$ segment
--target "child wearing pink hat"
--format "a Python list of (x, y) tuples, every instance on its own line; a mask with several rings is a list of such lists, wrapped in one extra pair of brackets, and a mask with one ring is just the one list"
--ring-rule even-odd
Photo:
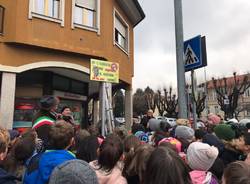
[(219, 152), (217, 148), (204, 143), (198, 142), (194, 142), (189, 145), (189, 146), (187, 150), (187, 162), (190, 167), (193, 171), (189, 172), (193, 184), (218, 184), (217, 180), (215, 178), (212, 173), (208, 171), (211, 168), (217, 157)]

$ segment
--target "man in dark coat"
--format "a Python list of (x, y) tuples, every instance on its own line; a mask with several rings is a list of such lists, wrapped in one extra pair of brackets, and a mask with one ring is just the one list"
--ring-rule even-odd
[(43, 96), (40, 100), (40, 110), (35, 116), (33, 122), (33, 127), (31, 128), (35, 129), (38, 135), (38, 139), (39, 138), (43, 141), (45, 148), (48, 146), (48, 134), (51, 127), (54, 124), (58, 117), (57, 116), (56, 110), (59, 103), (59, 99), (57, 97), (51, 96)]
[(148, 130), (149, 129), (148, 125), (148, 121), (152, 118), (154, 118), (153, 115), (153, 110), (149, 109), (151, 110), (148, 110), (147, 114), (143, 117), (140, 124), (142, 124), (144, 126), (145, 130)]

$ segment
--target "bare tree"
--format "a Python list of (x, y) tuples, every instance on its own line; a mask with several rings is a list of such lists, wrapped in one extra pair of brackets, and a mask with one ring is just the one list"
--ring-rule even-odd
[(155, 94), (155, 98), (154, 98), (156, 106), (160, 115), (163, 116), (165, 111), (165, 105), (164, 101), (165, 103), (164, 98), (164, 96), (162, 96), (161, 91), (160, 89), (156, 91), (158, 92)]
[(124, 101), (125, 99), (123, 98), (125, 98), (123, 93), (121, 89), (117, 91), (116, 92), (113, 97), (113, 108), (114, 116), (117, 117), (123, 117), (124, 115), (125, 108)]
[(201, 116), (201, 114), (205, 108), (205, 105), (206, 95), (203, 91), (203, 93), (198, 93), (197, 99), (195, 99), (196, 107), (196, 112), (199, 119)]
[(137, 116), (140, 116), (147, 112), (148, 108), (147, 110), (147, 103), (146, 103), (144, 91), (142, 89), (138, 88), (134, 94), (133, 97), (133, 114)]
[(173, 91), (171, 86), (168, 91), (165, 87), (164, 90), (164, 105), (167, 117), (175, 117), (176, 119), (178, 112), (177, 114), (177, 110), (178, 100), (176, 94), (173, 94)]
[(215, 91), (216, 91), (218, 104), (220, 105), (222, 111), (224, 111), (225, 117), (224, 116), (225, 119), (229, 118), (233, 118), (235, 117), (235, 113), (238, 106), (238, 100), (241, 94), (242, 95), (250, 86), (249, 75), (244, 75), (242, 80), (238, 80), (240, 79), (236, 76), (236, 72), (234, 72), (233, 75), (233, 80), (230, 84), (227, 78), (218, 79), (212, 78), (213, 84)]
[(145, 97), (147, 103), (148, 109), (154, 110), (152, 111), (154, 112), (156, 107), (155, 100), (156, 97), (154, 96), (156, 95), (152, 89), (151, 89), (148, 85), (144, 91)]
[[(190, 84), (186, 84), (186, 89), (189, 96), (189, 100), (190, 98), (192, 103), (188, 104), (189, 105), (189, 109), (192, 114), (193, 112), (193, 102), (195, 102), (196, 106), (196, 113), (198, 118), (202, 117), (201, 116), (201, 114), (205, 108), (205, 101), (207, 96), (205, 92), (200, 92), (202, 91), (197, 92), (197, 93), (198, 94), (193, 96), (193, 93), (196, 93), (192, 88), (192, 94), (189, 93), (189, 88), (190, 90), (192, 86)], [(207, 84), (203, 84), (199, 85), (199, 88), (205, 88), (203, 87)]]

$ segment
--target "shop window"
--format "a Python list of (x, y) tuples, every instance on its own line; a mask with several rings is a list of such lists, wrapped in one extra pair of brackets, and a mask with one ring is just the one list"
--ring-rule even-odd
[(71, 89), (72, 93), (74, 93), (83, 94), (84, 92), (84, 84), (81, 82), (76, 81), (72, 81), (71, 84)]
[(73, 3), (72, 7), (73, 7), (72, 15), (73, 19), (72, 21), (73, 23), (72, 28), (76, 27), (80, 28), (84, 28), (95, 31), (98, 31), (99, 27), (100, 8), (100, 0), (73, 0), (72, 3)]
[(4, 22), (4, 9), (5, 11), (4, 7), (0, 6), (0, 34), (3, 34)]
[(38, 105), (39, 99), (27, 98), (18, 98), (16, 99), (15, 100), (15, 106), (14, 117), (13, 128), (22, 130), (28, 128), (32, 127), (32, 121), (34, 117), (34, 114), (38, 113), (39, 107)]
[(114, 11), (114, 39), (115, 45), (116, 45), (120, 48), (127, 53), (128, 52), (129, 36), (128, 30), (129, 30), (128, 24), (125, 22), (123, 18), (119, 15), (117, 11)]
[(30, 7), (29, 18), (36, 17), (61, 23), (63, 27), (64, 23), (64, 1), (66, 0), (30, 0)]
[(24, 72), (20, 74), (18, 74), (16, 80), (17, 86), (41, 86), (43, 83), (43, 73), (39, 71), (28, 71)]
[(56, 75), (54, 75), (53, 80), (53, 88), (57, 90), (68, 91), (70, 90), (70, 79)]

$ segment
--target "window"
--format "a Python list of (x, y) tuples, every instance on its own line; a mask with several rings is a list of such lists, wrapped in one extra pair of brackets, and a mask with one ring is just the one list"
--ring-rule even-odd
[(53, 78), (53, 86), (52, 86), (54, 90), (62, 91), (71, 93), (83, 95), (87, 95), (88, 93), (88, 84), (80, 81), (75, 80), (59, 75), (54, 75)]
[(216, 100), (217, 99), (217, 95), (216, 91), (213, 91), (212, 94), (212, 100)]
[(73, 8), (72, 15), (72, 24), (73, 22), (72, 28), (76, 27), (80, 28), (84, 28), (89, 30), (98, 31), (99, 31), (99, 26), (100, 8), (100, 0), (73, 0), (72, 3), (73, 1), (72, 10)]
[(249, 97), (250, 95), (250, 90), (248, 89), (247, 89), (244, 94), (245, 97)]
[(58, 22), (62, 24), (63, 27), (64, 23), (64, 1), (66, 0), (30, 0), (30, 7), (29, 18), (36, 17), (41, 18), (52, 21)]
[(0, 6), (0, 34), (3, 34), (4, 18), (4, 7)]
[(218, 106), (214, 106), (215, 110), (215, 114), (218, 114), (219, 112), (219, 107)]
[(58, 0), (35, 0), (34, 3), (34, 12), (39, 14), (51, 17), (58, 19), (60, 18), (59, 10), (60, 8), (60, 1)]
[(75, 9), (75, 23), (90, 27), (96, 27), (96, 18), (95, 20), (96, 14), (96, 5), (95, 0), (89, 0), (91, 1), (85, 0), (76, 0)]
[(115, 9), (114, 14), (114, 41), (115, 45), (116, 45), (120, 48), (127, 53), (129, 49), (128, 46), (129, 36), (128, 32), (129, 28), (127, 23), (124, 20)]

